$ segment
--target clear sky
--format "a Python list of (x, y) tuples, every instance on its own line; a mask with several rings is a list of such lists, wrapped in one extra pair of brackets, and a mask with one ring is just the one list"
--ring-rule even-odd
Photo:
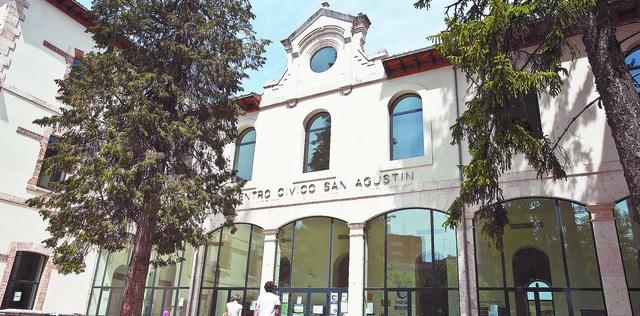
[[(355, 15), (360, 12), (367, 14), (372, 24), (368, 32), (365, 47), (366, 53), (371, 54), (385, 48), (390, 55), (425, 47), (431, 44), (426, 40), (426, 36), (435, 34), (444, 28), (444, 6), (451, 3), (451, 0), (433, 0), (432, 8), (428, 11), (424, 10), (418, 10), (413, 7), (414, 0), (251, 0), (256, 18), (253, 22), (254, 28), (259, 37), (268, 39), (272, 42), (268, 47), (266, 53), (267, 60), (263, 68), (256, 72), (249, 73), (250, 77), (243, 81), (244, 93), (253, 92), (262, 93), (264, 83), (269, 80), (279, 78), (286, 69), (286, 54), (280, 41), (289, 36), (292, 32), (321, 7), (321, 3), (326, 1), (330, 3), (330, 9), (344, 13)], [(78, 0), (86, 6), (90, 7), (91, 0)]]

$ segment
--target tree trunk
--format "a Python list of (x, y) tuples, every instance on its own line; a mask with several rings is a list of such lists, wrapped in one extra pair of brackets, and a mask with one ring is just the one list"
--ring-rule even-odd
[(132, 251), (132, 257), (129, 265), (124, 292), (123, 303), (120, 312), (120, 316), (125, 316), (142, 315), (145, 286), (149, 268), (152, 245), (151, 237), (152, 225), (150, 218), (146, 215), (142, 215), (137, 224), (136, 233)]
[(614, 32), (613, 23), (609, 15), (607, 4), (608, 0), (599, 0), (586, 19), (582, 37), (595, 80), (597, 90), (600, 95), (606, 114), (607, 121), (611, 131), (618, 153), (630, 194), (630, 204), (632, 217), (636, 221), (640, 221), (640, 99), (636, 91), (634, 80), (629, 73), (624, 60), (624, 56)]

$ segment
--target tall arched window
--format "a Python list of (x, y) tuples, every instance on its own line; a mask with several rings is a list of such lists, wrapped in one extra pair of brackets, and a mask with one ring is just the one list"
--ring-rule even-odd
[[(143, 315), (161, 315), (164, 308), (169, 308), (171, 315), (186, 316), (187, 308), (190, 303), (190, 287), (192, 279), (192, 270), (195, 250), (192, 246), (186, 246), (184, 251), (178, 253), (184, 260), (176, 264), (160, 267), (150, 266), (146, 284), (143, 308)], [(111, 253), (104, 251), (100, 253), (94, 278), (94, 282), (90, 299), (87, 315), (117, 315), (120, 310), (128, 266), (131, 256), (129, 249), (125, 249), (120, 251)]]
[(618, 236), (625, 273), (634, 315), (640, 315), (640, 224), (632, 220), (630, 212), (630, 208), (627, 200), (623, 200), (617, 204), (614, 210)]
[(636, 92), (640, 93), (640, 45), (632, 49), (626, 56), (625, 61), (629, 68), (629, 71), (633, 78), (636, 84)]
[(290, 315), (297, 313), (303, 313), (307, 315), (317, 314), (316, 306), (322, 306), (324, 315), (341, 315), (347, 312), (344, 308), (348, 299), (347, 294), (348, 281), (349, 229), (345, 222), (336, 219), (320, 217), (312, 217), (299, 220), (284, 226), (278, 231), (278, 245), (276, 257), (276, 274), (273, 279), (278, 281), (278, 290), (281, 296), (282, 308), (282, 315)]
[(249, 128), (240, 134), (238, 141), (236, 145), (236, 149), (234, 163), (234, 170), (237, 170), (237, 178), (247, 181), (251, 180), (252, 176), (256, 137), (255, 129)]
[(224, 227), (212, 233), (213, 241), (211, 245), (206, 248), (199, 302), (198, 316), (218, 316), (223, 314), (226, 309), (226, 304), (234, 294), (238, 294), (241, 298), (239, 303), (244, 305), (243, 311), (244, 315), (253, 315), (253, 303), (257, 298), (260, 291), (260, 281), (262, 262), (264, 236), (261, 228), (248, 224), (235, 224), (236, 230), (233, 234), (230, 228)]
[(424, 156), (424, 143), (423, 120), (422, 103), (420, 97), (414, 94), (408, 94), (399, 98), (395, 101), (390, 109), (390, 146), (391, 160), (395, 160), (415, 157)]
[(504, 231), (504, 244), (502, 249), (496, 248), (495, 244), (481, 233), (481, 219), (476, 216), (476, 259), (480, 314), (491, 315), (606, 315), (606, 311), (596, 253), (590, 214), (583, 206), (563, 200), (535, 198), (508, 201), (503, 204), (507, 211), (509, 222)]
[(456, 236), (454, 230), (449, 229), (445, 230), (442, 225), (448, 216), (444, 213), (426, 209), (406, 209), (388, 213), (375, 218), (366, 224), (366, 252), (365, 303), (367, 314), (384, 315), (459, 315), (459, 299)]
[(329, 169), (330, 155), (331, 123), (331, 118), (329, 114), (325, 112), (314, 115), (306, 125), (305, 149), (304, 158), (304, 173)]

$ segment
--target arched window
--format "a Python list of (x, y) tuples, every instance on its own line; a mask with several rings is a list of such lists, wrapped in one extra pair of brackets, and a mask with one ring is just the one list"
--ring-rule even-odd
[(248, 224), (235, 224), (236, 231), (232, 233), (231, 229), (224, 227), (212, 233), (213, 241), (211, 245), (206, 248), (199, 302), (198, 315), (205, 316), (222, 315), (226, 309), (226, 304), (234, 294), (240, 295), (239, 303), (244, 305), (243, 311), (244, 315), (253, 315), (253, 303), (257, 298), (260, 291), (260, 281), (262, 262), (264, 236), (261, 228)]
[(446, 213), (425, 209), (406, 209), (388, 213), (375, 218), (366, 224), (366, 256), (365, 299), (367, 314), (384, 315), (428, 315), (459, 315), (459, 299), (456, 238), (455, 231), (450, 229), (445, 230), (442, 226), (447, 217)]
[(480, 314), (503, 315), (606, 315), (599, 269), (596, 253), (590, 214), (583, 206), (563, 200), (536, 198), (507, 201), (503, 204), (508, 214), (509, 222), (504, 231), (504, 243), (502, 249), (497, 248), (494, 242), (481, 233), (481, 219), (476, 216), (476, 259)]
[(625, 59), (626, 64), (629, 68), (629, 71), (633, 78), (636, 84), (636, 92), (640, 93), (640, 45), (632, 49), (627, 55)]
[(249, 128), (239, 135), (236, 147), (235, 157), (234, 162), (234, 170), (237, 170), (237, 178), (242, 180), (249, 181), (252, 177), (252, 173), (254, 157), (256, 137), (255, 129)]
[(616, 205), (614, 210), (619, 243), (628, 287), (634, 315), (640, 315), (640, 225), (631, 218), (630, 207), (627, 200), (623, 200)]
[(335, 48), (330, 46), (327, 46), (320, 49), (314, 53), (310, 60), (310, 67), (313, 72), (320, 73), (325, 71), (331, 68), (335, 64), (337, 57), (337, 52)]
[(395, 101), (390, 109), (390, 144), (391, 160), (395, 160), (415, 157), (424, 156), (424, 142), (423, 121), (422, 102), (419, 96), (413, 94), (409, 94), (401, 97)]
[(44, 270), (47, 257), (37, 253), (22, 251), (17, 251), (15, 257), (2, 302), (0, 305), (0, 309), (33, 309), (39, 286), (40, 279)]
[[(336, 219), (321, 217), (314, 217), (299, 220), (284, 226), (278, 231), (278, 244), (276, 258), (276, 274), (273, 279), (278, 281), (278, 290), (281, 296), (283, 315), (288, 315), (292, 312), (307, 315), (317, 314), (313, 310), (314, 306), (324, 306), (325, 310), (319, 314), (330, 315), (341, 315), (347, 311), (343, 308), (347, 303), (349, 238), (349, 229), (346, 223)], [(285, 313), (288, 309), (289, 314)]]
[(331, 123), (331, 118), (329, 114), (325, 112), (314, 115), (307, 124), (306, 129), (304, 163), (304, 173), (329, 169), (330, 155)]
[[(171, 315), (186, 316), (186, 312), (190, 302), (190, 286), (192, 279), (192, 269), (195, 251), (193, 247), (187, 246), (184, 251), (178, 253), (184, 260), (176, 264), (160, 267), (150, 266), (145, 289), (145, 298), (143, 306), (143, 315), (161, 315), (163, 308), (169, 308)], [(87, 315), (117, 315), (121, 308), (126, 276), (131, 255), (129, 248), (120, 251), (111, 253), (102, 250), (99, 255)]]

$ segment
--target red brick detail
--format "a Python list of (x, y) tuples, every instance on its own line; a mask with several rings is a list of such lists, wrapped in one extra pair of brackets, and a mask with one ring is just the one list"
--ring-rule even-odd
[(44, 40), (43, 43), (44, 46), (54, 52), (63, 57), (66, 61), (68, 63), (72, 62), (74, 57), (68, 53), (64, 51), (56, 46), (52, 44), (46, 40)]
[(43, 135), (33, 131), (27, 129), (22, 127), (18, 127), (16, 131), (17, 133), (33, 139), (40, 142), (43, 137)]
[(38, 179), (43, 162), (46, 152), (49, 137), (52, 133), (52, 128), (46, 128), (40, 140), (40, 151), (38, 157), (37, 162), (34, 168), (34, 171), (31, 178), (27, 181), (27, 188), (32, 189), (37, 186)]
[(13, 242), (9, 244), (9, 252), (5, 255), (7, 258), (6, 263), (0, 284), (0, 299), (4, 296), (17, 251), (22, 251), (33, 252), (47, 256), (47, 260), (38, 288), (34, 305), (34, 310), (42, 310), (50, 279), (54, 266), (51, 256), (52, 256), (52, 251), (40, 244), (28, 242)]

